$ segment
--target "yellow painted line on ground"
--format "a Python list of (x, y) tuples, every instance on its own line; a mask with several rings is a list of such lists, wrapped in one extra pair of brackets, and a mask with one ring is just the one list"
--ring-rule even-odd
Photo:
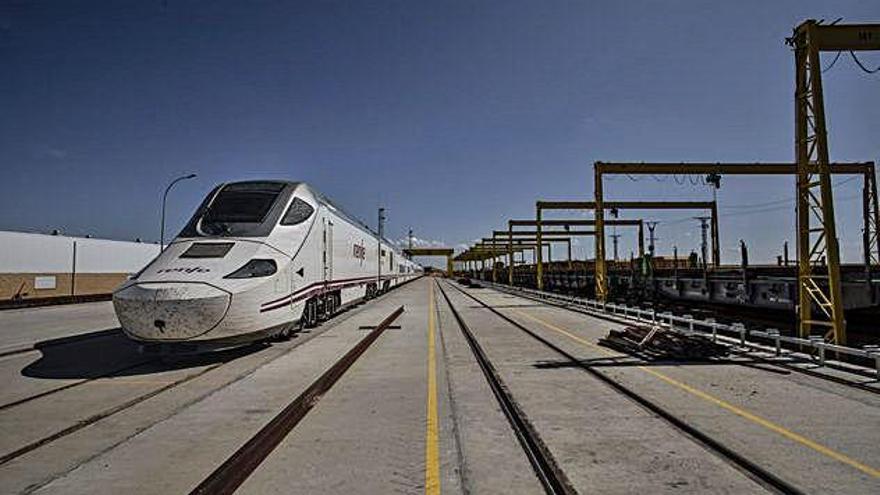
[(436, 366), (435, 335), (436, 328), (435, 317), (435, 298), (434, 283), (430, 282), (429, 298), (428, 333), (428, 383), (427, 406), (426, 446), (425, 455), (425, 494), (435, 495), (440, 493), (439, 446), (437, 399)]
[[(676, 380), (663, 373), (640, 365), (636, 368), (652, 375), (669, 384), (741, 417), (830, 458), (838, 461), (876, 478), (880, 478), (880, 470), (864, 464), (848, 456), (791, 431), (782, 426), (689, 385)], [(540, 324), (588, 347), (609, 356), (621, 356), (587, 340), (579, 337), (566, 330), (535, 316), (516, 310), (515, 313)]]

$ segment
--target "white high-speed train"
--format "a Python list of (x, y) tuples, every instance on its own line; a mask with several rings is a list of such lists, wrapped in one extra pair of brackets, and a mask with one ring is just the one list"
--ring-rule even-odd
[(286, 338), (300, 326), (314, 326), (319, 320), (330, 317), (341, 307), (375, 295), (421, 275), (422, 268), (403, 256), (386, 240), (381, 240), (367, 227), (347, 214), (305, 183), (277, 181), (249, 181), (222, 184), (211, 191), (177, 238), (153, 261), (113, 293), (113, 302), (117, 316), (125, 333), (131, 338), (146, 344), (175, 343), (178, 347), (200, 349), (224, 347), (277, 337)]

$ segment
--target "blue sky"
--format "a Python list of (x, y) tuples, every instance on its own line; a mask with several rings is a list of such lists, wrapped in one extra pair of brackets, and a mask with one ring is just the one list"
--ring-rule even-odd
[[(531, 218), (535, 199), (590, 199), (593, 161), (791, 161), (793, 157), (793, 57), (783, 39), (805, 18), (859, 22), (880, 21), (880, 3), (874, 1), (596, 2), (358, 2), (2, 1), (0, 8), (0, 229), (43, 231), (58, 227), (68, 233), (123, 239), (157, 239), (161, 190), (178, 174), (195, 172), (199, 178), (179, 184), (169, 199), (169, 231), (176, 232), (207, 191), (220, 181), (267, 177), (307, 181), (371, 224), (379, 203), (388, 208), (388, 236), (402, 238), (411, 226), (419, 238), (451, 245), (462, 244), (503, 226), (508, 218)], [(793, 182), (787, 178), (725, 178), (719, 193), (723, 258), (735, 263), (740, 238), (748, 240), (753, 261), (772, 261), (786, 239), (793, 241)], [(864, 74), (845, 56), (824, 77), (832, 159), (840, 161), (880, 159), (880, 76)], [(706, 186), (619, 177), (605, 183), (610, 199), (710, 199)], [(665, 255), (676, 244), (683, 253), (699, 245), (699, 230), (690, 213), (629, 212), (625, 216), (660, 220), (658, 250)], [(837, 206), (844, 260), (859, 261), (860, 225), (859, 181), (840, 185)], [(621, 254), (634, 250), (634, 232), (621, 230)], [(860, 56), (868, 66), (880, 66), (880, 53)], [(576, 248), (577, 257), (593, 251), (591, 240)]]

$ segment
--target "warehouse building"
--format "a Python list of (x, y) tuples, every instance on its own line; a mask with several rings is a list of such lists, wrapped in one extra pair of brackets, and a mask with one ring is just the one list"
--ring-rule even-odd
[(65, 296), (81, 296), (110, 293), (129, 276), (137, 272), (159, 254), (160, 247), (156, 244), (30, 233), (0, 231), (0, 301)]

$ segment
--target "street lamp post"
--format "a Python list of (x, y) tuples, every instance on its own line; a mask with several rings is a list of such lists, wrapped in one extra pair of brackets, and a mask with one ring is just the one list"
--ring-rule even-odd
[(161, 210), (160, 246), (160, 252), (164, 251), (165, 246), (164, 241), (166, 203), (168, 194), (172, 187), (178, 182), (184, 180), (195, 178), (197, 174), (189, 174), (184, 176), (181, 176), (173, 180), (166, 188), (163, 195)]

